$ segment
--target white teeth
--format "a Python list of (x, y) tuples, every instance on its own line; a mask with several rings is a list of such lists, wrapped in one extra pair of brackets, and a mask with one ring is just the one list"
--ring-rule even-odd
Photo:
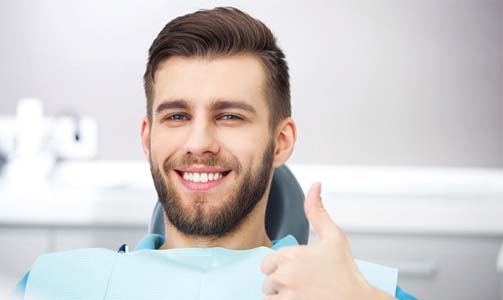
[(200, 182), (200, 173), (193, 173), (193, 182)]
[(206, 183), (208, 180), (208, 174), (204, 173), (201, 173), (200, 177), (200, 181), (204, 183)]
[(212, 181), (217, 180), (223, 177), (224, 176), (220, 173), (192, 173), (184, 172), (182, 177), (186, 180), (198, 183), (200, 182), (205, 183), (209, 181)]

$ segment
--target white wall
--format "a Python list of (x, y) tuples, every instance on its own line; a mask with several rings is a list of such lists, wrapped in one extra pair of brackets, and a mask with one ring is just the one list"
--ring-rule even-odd
[(0, 2), (0, 114), (14, 114), (17, 99), (24, 96), (35, 96), (44, 99), (49, 114), (71, 109), (97, 117), (101, 128), (99, 159), (143, 159), (139, 137), (139, 127), (145, 104), (142, 87), (142, 77), (148, 47), (163, 25), (172, 18), (199, 8), (220, 5), (235, 5), (264, 21), (276, 34), (287, 55), (291, 70), (294, 117), (298, 122), (299, 138), (293, 162), (302, 163), (317, 163), (388, 165), (424, 165), (482, 167), (503, 167), (503, 2), (478, 0), (443, 1), (439, 0), (391, 1), (213, 1), (62, 1), (9, 0)]

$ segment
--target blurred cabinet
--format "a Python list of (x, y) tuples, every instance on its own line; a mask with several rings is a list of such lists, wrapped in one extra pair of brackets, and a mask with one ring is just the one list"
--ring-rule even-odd
[(463, 300), (482, 299), (500, 299), (499, 291), (500, 285), (497, 269), (497, 256), (503, 237), (480, 237), (446, 236), (437, 235), (433, 236), (412, 234), (406, 235), (362, 234), (350, 233), (348, 235), (354, 257), (394, 267), (400, 270), (398, 283), (402, 288), (422, 300), (449, 299)]
[(26, 228), (13, 229), (0, 227), (0, 247), (1, 251), (0, 260), (0, 299), (8, 299), (5, 294), (11, 291), (15, 285), (29, 269), (34, 260), (41, 254), (51, 251), (50, 242), (50, 231), (46, 229)]
[(60, 251), (83, 248), (91, 248), (95, 247), (116, 250), (123, 244), (128, 244), (131, 250), (147, 233), (147, 227), (143, 228), (95, 228), (87, 229), (83, 228), (73, 229), (62, 229), (54, 231), (54, 251)]

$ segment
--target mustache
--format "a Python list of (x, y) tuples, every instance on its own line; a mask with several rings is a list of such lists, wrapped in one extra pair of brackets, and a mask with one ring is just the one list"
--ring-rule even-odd
[(232, 170), (239, 174), (241, 170), (241, 165), (236, 158), (227, 158), (219, 157), (216, 155), (210, 155), (202, 157), (197, 157), (191, 154), (188, 154), (179, 159), (168, 159), (164, 161), (163, 166), (163, 171), (167, 172), (171, 170), (179, 168), (188, 167), (195, 164), (208, 166), (209, 167), (213, 167)]

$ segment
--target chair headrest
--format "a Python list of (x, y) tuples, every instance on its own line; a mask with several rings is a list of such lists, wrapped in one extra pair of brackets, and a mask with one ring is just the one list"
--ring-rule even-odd
[[(293, 174), (286, 165), (276, 168), (273, 176), (266, 212), (265, 223), (267, 234), (271, 240), (275, 240), (280, 239), (289, 234), (293, 235), (300, 244), (307, 244), (309, 233), (309, 225), (304, 212), (304, 194), (298, 182)], [(156, 233), (165, 236), (165, 228), (163, 214), (163, 208), (159, 201), (157, 202), (153, 213), (149, 227), (149, 233)]]

